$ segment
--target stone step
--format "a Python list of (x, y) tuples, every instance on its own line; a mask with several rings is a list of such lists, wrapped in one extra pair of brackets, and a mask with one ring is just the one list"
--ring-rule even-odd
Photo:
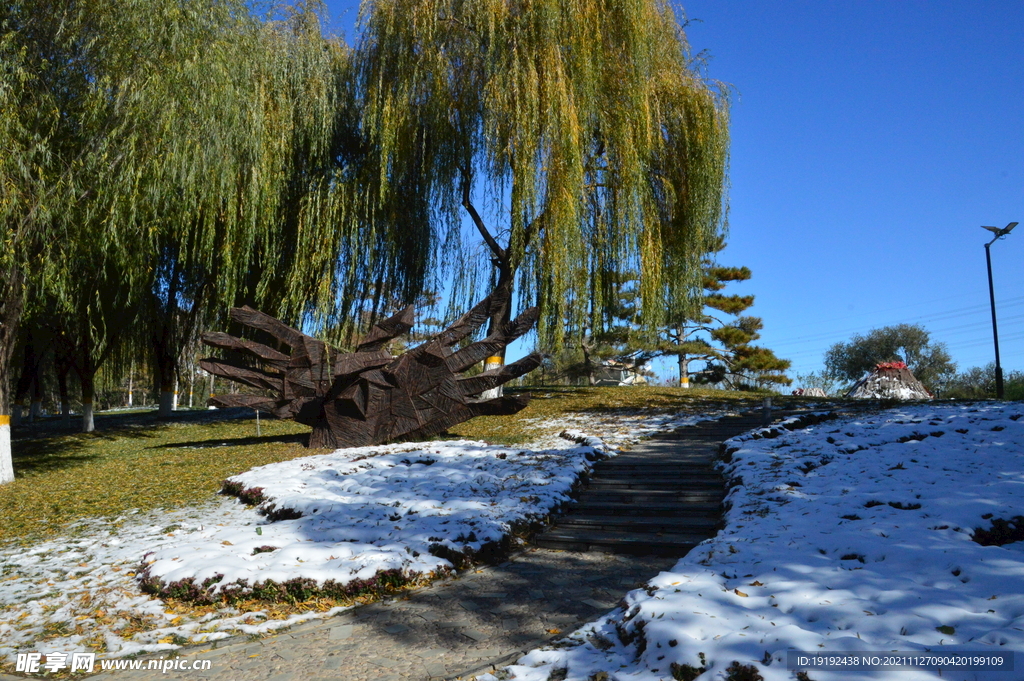
[(698, 474), (668, 469), (662, 470), (647, 471), (642, 469), (609, 470), (594, 470), (589, 477), (593, 480), (630, 482), (639, 481), (659, 481), (672, 483), (711, 484), (721, 485), (724, 479), (719, 473), (705, 474)]
[(685, 518), (694, 517), (711, 517), (718, 518), (721, 512), (721, 504), (714, 502), (676, 502), (668, 501), (652, 502), (648, 500), (639, 503), (604, 501), (588, 499), (571, 506), (569, 511), (570, 515), (609, 515), (613, 514), (634, 516), (639, 515), (655, 516), (662, 515)]
[(587, 488), (596, 491), (603, 490), (614, 491), (637, 490), (666, 491), (710, 491), (723, 489), (723, 483), (722, 479), (700, 480), (688, 480), (684, 478), (666, 479), (660, 478), (619, 477), (610, 479), (595, 476), (591, 478)]
[(631, 453), (627, 456), (621, 456), (619, 461), (611, 465), (627, 466), (636, 465), (642, 461), (652, 465), (671, 465), (709, 470), (713, 469), (711, 462), (713, 457), (718, 451), (718, 445), (703, 452), (686, 454), (675, 448), (668, 448), (662, 451), (654, 450), (643, 450)]
[(671, 534), (712, 532), (721, 520), (717, 517), (680, 517), (676, 516), (664, 517), (616, 515), (582, 515), (574, 513), (560, 519), (557, 526), (563, 530), (578, 528), (586, 530), (604, 530), (628, 532), (640, 532), (648, 534), (667, 533)]
[(721, 477), (720, 473), (714, 469), (705, 465), (701, 466), (694, 463), (665, 461), (661, 462), (644, 461), (636, 459), (622, 461), (618, 460), (603, 461), (594, 466), (594, 472), (603, 475), (614, 475), (624, 473), (644, 473), (652, 475), (683, 475), (693, 478)]
[(712, 464), (724, 440), (762, 426), (760, 412), (738, 417), (730, 417), (660, 435), (612, 458), (597, 463), (578, 501), (566, 507), (566, 514), (557, 520), (555, 525), (533, 539), (538, 546), (563, 550), (682, 556), (694, 546), (714, 534), (721, 517), (722, 502), (725, 496), (724, 481)]
[(625, 489), (613, 490), (605, 489), (597, 490), (587, 490), (581, 495), (580, 502), (611, 502), (637, 504), (659, 503), (667, 501), (671, 502), (700, 503), (719, 503), (724, 499), (725, 495), (724, 489), (716, 491), (712, 490), (690, 490), (684, 491), (662, 490), (645, 490)]
[(599, 531), (594, 530), (566, 531), (555, 528), (535, 538), (535, 544), (545, 548), (575, 551), (593, 551), (647, 555), (677, 555), (681, 557), (687, 552), (710, 535), (701, 533), (679, 534), (641, 534), (633, 532)]

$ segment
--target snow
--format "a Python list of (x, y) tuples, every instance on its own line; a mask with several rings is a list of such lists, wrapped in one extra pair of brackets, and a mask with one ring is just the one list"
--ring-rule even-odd
[[(144, 561), (150, 576), (169, 582), (222, 576), (213, 591), (234, 583), (280, 582), (298, 578), (344, 583), (388, 569), (427, 575), (447, 572), (451, 563), (430, 553), (431, 545), (476, 550), (522, 523), (543, 516), (568, 499), (568, 493), (598, 452), (605, 456), (656, 432), (691, 425), (709, 416), (635, 412), (601, 416), (582, 414), (529, 424), (546, 434), (524, 447), (505, 447), (467, 441), (432, 442), (345, 449), (257, 468), (233, 478), (245, 488), (262, 487), (265, 505), (300, 510), (302, 518), (271, 522), (256, 509), (225, 497), (194, 508), (129, 513), (115, 519), (89, 519), (73, 524), (63, 535), (27, 548), (13, 544), (0, 548), (0, 659), (13, 660), (17, 652), (103, 651), (107, 657), (174, 649), (185, 643), (210, 642), (236, 633), (259, 634), (314, 617), (329, 617), (344, 608), (281, 617), (272, 607), (252, 613), (221, 605), (202, 616), (175, 609), (139, 591), (139, 570)], [(253, 553), (264, 546), (275, 550)]]
[[(973, 528), (990, 528), (989, 520), (1024, 515), (1024, 421), (1020, 404), (988, 403), (964, 406), (913, 406), (817, 425), (767, 438), (748, 434), (730, 441), (731, 459), (722, 467), (731, 482), (725, 528), (642, 588), (629, 593), (621, 607), (577, 631), (557, 646), (529, 652), (501, 676), (519, 681), (546, 681), (556, 670), (555, 678), (580, 681), (605, 671), (609, 681), (670, 679), (686, 665), (708, 667), (701, 679), (726, 679), (726, 668), (734, 662), (754, 667), (765, 681), (793, 680), (795, 671), (787, 668), (788, 652), (982, 651), (1005, 654), (1024, 651), (1024, 542), (986, 547), (972, 541)], [(1007, 680), (1024, 678), (1024, 657), (1017, 655), (1017, 671), (938, 671), (905, 669), (881, 671), (808, 670), (814, 681), (961, 679)]]
[[(279, 583), (298, 578), (346, 583), (355, 579), (368, 579), (381, 570), (399, 570), (407, 574), (427, 574), (449, 570), (452, 563), (429, 552), (438, 543), (455, 550), (479, 550), (485, 543), (497, 541), (512, 531), (514, 522), (537, 518), (569, 498), (568, 493), (595, 453), (592, 447), (582, 446), (557, 450), (532, 450), (491, 446), (480, 442), (456, 441), (344, 449), (328, 455), (298, 459), (257, 468), (231, 479), (248, 488), (260, 488), (276, 507), (302, 512), (302, 518), (270, 522), (253, 513), (247, 521), (195, 532), (170, 545), (147, 554), (151, 575), (170, 583), (191, 577), (198, 582), (222, 576), (214, 591), (234, 583), (273, 580)], [(276, 549), (254, 554), (254, 550), (265, 545)]]

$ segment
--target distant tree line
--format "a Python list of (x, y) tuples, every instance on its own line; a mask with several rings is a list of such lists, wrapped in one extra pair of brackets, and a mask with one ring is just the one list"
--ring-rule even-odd
[[(937, 397), (953, 399), (986, 399), (995, 397), (995, 364), (959, 371), (944, 343), (933, 341), (929, 332), (920, 324), (899, 324), (874, 329), (863, 335), (855, 334), (849, 341), (833, 344), (824, 356), (824, 370), (797, 376), (797, 383), (803, 388), (819, 388), (829, 395), (844, 395), (853, 384), (873, 370), (879, 362), (903, 361), (918, 380)], [(1006, 374), (1006, 399), (1024, 399), (1024, 372), (1011, 371)]]

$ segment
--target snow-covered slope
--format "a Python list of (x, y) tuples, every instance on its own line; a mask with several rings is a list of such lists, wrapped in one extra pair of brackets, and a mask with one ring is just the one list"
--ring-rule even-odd
[[(651, 681), (684, 678), (705, 667), (700, 679), (726, 679), (735, 662), (753, 676), (732, 677), (776, 681), (798, 679), (787, 665), (788, 651), (976, 651), (1001, 655), (1024, 650), (1024, 543), (983, 546), (971, 540), (974, 528), (990, 529), (992, 521), (1024, 515), (1024, 422), (1021, 404), (979, 404), (971, 406), (917, 406), (849, 420), (826, 422), (771, 439), (742, 436), (732, 441), (725, 470), (732, 483), (725, 529), (650, 582), (647, 589), (630, 592), (621, 608), (575, 633), (565, 647), (533, 651), (502, 675), (522, 681), (546, 681), (552, 673), (569, 681), (592, 679)], [(1024, 679), (1024, 655), (1017, 655), (1017, 671), (936, 671), (904, 669), (886, 671), (806, 670), (813, 681), (950, 679), (1004, 681)]]

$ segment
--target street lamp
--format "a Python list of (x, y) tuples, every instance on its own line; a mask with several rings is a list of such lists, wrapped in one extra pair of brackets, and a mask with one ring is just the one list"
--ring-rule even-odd
[(1018, 223), (1012, 222), (1002, 229), (996, 227), (986, 226), (981, 227), (994, 233), (994, 238), (985, 245), (992, 320), (995, 355), (995, 365), (996, 395), (997, 399), (1003, 399), (1004, 394), (1003, 377), (1000, 363), (995, 303), (990, 254), (990, 247), (992, 243), (1008, 235)]

